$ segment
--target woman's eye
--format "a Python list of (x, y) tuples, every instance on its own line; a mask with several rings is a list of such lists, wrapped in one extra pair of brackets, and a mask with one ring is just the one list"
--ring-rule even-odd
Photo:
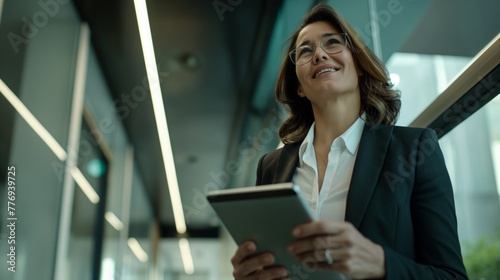
[(341, 44), (341, 43), (338, 39), (332, 38), (333, 39), (329, 39), (326, 43), (327, 46), (329, 46), (337, 44)]
[(312, 52), (312, 48), (308, 47), (303, 47), (305, 48), (301, 48), (299, 51), (299, 56), (301, 56), (305, 54), (311, 53)]

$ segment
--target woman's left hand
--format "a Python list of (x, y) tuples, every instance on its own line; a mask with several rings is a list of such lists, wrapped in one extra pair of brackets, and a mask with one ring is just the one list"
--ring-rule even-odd
[(300, 225), (294, 229), (293, 234), (296, 240), (289, 245), (288, 252), (296, 256), (298, 262), (303, 263), (311, 268), (315, 268), (336, 271), (356, 279), (373, 278), (385, 278), (385, 260), (383, 248), (365, 237), (351, 224), (347, 222), (315, 221), (309, 223)]

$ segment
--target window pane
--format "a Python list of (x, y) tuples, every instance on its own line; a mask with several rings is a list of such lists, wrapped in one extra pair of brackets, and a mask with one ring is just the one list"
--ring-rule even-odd
[(397, 125), (408, 125), (443, 91), (444, 91), (457, 75), (463, 71), (472, 58), (468, 57), (447, 56), (437, 55), (427, 55), (408, 53), (394, 53), (387, 63), (387, 67), (391, 75), (391, 80), (401, 92), (402, 107)]
[(500, 97), (498, 96), (442, 138), (440, 141), (454, 188), (459, 232), (466, 266), (470, 279), (496, 279), (500, 276), (498, 263), (500, 254), (500, 206), (500, 129), (498, 122), (500, 115)]

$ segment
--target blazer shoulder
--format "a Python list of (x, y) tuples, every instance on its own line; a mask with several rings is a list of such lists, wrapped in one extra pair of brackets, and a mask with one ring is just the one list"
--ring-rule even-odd
[(437, 135), (435, 131), (433, 129), (429, 128), (411, 127), (397, 126), (393, 126), (393, 132), (392, 130), (393, 137), (403, 139), (414, 140), (416, 139), (429, 138), (437, 140)]
[(257, 172), (256, 185), (261, 185), (270, 184), (274, 177), (274, 171), (277, 164), (279, 160), (280, 155), (283, 149), (282, 148), (263, 154), (259, 160), (257, 168)]
[(274, 182), (284, 182), (290, 180), (289, 175), (293, 174), (294, 167), (295, 167), (298, 160), (298, 150), (300, 143), (296, 144), (288, 144), (283, 147), (270, 152), (263, 155), (259, 161), (257, 173), (258, 178), (257, 180), (257, 184), (270, 184)]
[(281, 148), (271, 151), (263, 155), (263, 160), (268, 161), (272, 160), (276, 160), (280, 155), (284, 148), (285, 147), (281, 147)]
[(286, 146), (269, 152), (263, 155), (260, 160), (260, 164), (264, 169), (268, 169), (271, 167), (272, 167), (276, 166), (282, 153)]

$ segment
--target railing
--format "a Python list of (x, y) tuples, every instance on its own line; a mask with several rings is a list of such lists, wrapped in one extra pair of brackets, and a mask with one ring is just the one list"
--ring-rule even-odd
[(500, 92), (500, 34), (498, 34), (490, 43), (473, 58), (469, 64), (433, 102), (409, 125), (413, 127), (429, 127), (435, 129), (439, 137), (444, 135), (486, 104)]

